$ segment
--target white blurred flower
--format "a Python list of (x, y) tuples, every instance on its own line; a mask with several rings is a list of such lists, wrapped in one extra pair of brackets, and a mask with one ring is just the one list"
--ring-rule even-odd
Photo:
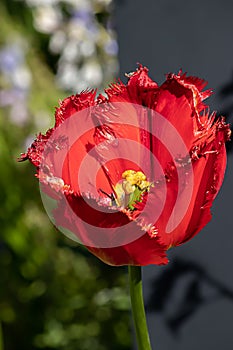
[(86, 34), (87, 28), (84, 26), (82, 21), (78, 19), (71, 19), (68, 24), (67, 27), (67, 32), (70, 38), (70, 39), (77, 40), (77, 42), (78, 42), (84, 38)]
[(23, 90), (28, 90), (31, 84), (31, 74), (29, 70), (24, 66), (20, 66), (22, 67), (19, 67), (15, 70), (13, 75), (12, 76), (12, 81), (15, 87), (16, 87)]
[(52, 35), (49, 43), (49, 47), (52, 53), (53, 53), (57, 54), (61, 52), (65, 46), (66, 40), (66, 35), (64, 31), (60, 30), (58, 30)]
[(111, 4), (109, 3), (112, 3), (112, 0), (96, 0), (96, 3), (99, 4), (107, 6)]
[(103, 77), (103, 75), (101, 67), (96, 61), (89, 61), (91, 62), (84, 63), (84, 64), (81, 70), (81, 74), (84, 81), (85, 80), (87, 83), (87, 87), (94, 88), (92, 87), (96, 87), (101, 84)]
[(10, 118), (13, 123), (19, 126), (23, 126), (26, 122), (27, 121), (29, 116), (27, 106), (24, 100), (17, 100), (12, 106), (10, 112)]
[(78, 79), (78, 72), (77, 68), (73, 65), (69, 63), (63, 63), (63, 64), (59, 66), (58, 74), (57, 79), (59, 85), (68, 90), (73, 90), (73, 88), (75, 85)]
[(60, 2), (60, 0), (26, 0), (26, 2), (29, 6), (33, 7), (42, 6), (48, 6), (56, 4)]
[(62, 54), (62, 59), (67, 61), (70, 62), (77, 60), (77, 59), (80, 55), (80, 52), (77, 41), (75, 40), (72, 40), (68, 41), (64, 48), (63, 55)]
[(92, 2), (94, 1), (86, 0), (64, 0), (61, 2), (67, 3), (71, 5), (75, 8), (80, 9), (91, 9), (92, 6)]
[[(34, 26), (38, 31), (49, 35), (49, 48), (50, 52), (59, 56), (57, 64), (56, 80), (61, 88), (75, 92), (79, 92), (89, 87), (95, 87), (100, 89), (110, 81), (118, 70), (118, 63), (117, 59), (118, 49), (115, 32), (112, 26), (111, 15), (112, 7), (110, 6), (113, 0), (24, 0), (32, 9), (34, 16)], [(102, 17), (96, 14), (104, 14), (102, 22)]]
[(35, 9), (34, 14), (34, 24), (36, 29), (41, 32), (49, 34), (54, 32), (59, 26), (61, 22), (62, 18), (62, 16), (61, 12), (58, 8), (54, 7), (46, 6), (40, 6)]
[(80, 50), (84, 57), (88, 57), (92, 56), (95, 52), (95, 46), (93, 42), (91, 41), (84, 41), (80, 43)]
[(72, 90), (76, 92), (77, 93), (79, 93), (87, 89), (87, 84), (85, 80), (81, 80), (80, 78), (81, 76), (82, 75), (78, 74), (78, 78), (75, 82), (75, 83), (72, 88)]

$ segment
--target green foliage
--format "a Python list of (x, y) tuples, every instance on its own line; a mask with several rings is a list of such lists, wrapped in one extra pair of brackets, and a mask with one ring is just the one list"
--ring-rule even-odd
[[(56, 85), (52, 68), (48, 64), (51, 60), (46, 53), (41, 51), (43, 36), (33, 28), (31, 11), (22, 1), (2, 1), (0, 5), (2, 34), (0, 44), (0, 51), (7, 45), (17, 42), (24, 48), (25, 60), (21, 65), (23, 70), (27, 69), (30, 74), (30, 87), (18, 105), (25, 108), (27, 115), (26, 119), (19, 118), (21, 111), (13, 108), (16, 102), (3, 104), (0, 110), (0, 159), (1, 163), (0, 180), (0, 201), (1, 205), (0, 216), (0, 270), (1, 274), (0, 291), (0, 320), (5, 350), (59, 349), (64, 350), (108, 350), (129, 349), (131, 341), (129, 326), (129, 302), (126, 269), (106, 266), (82, 247), (66, 238), (52, 227), (41, 203), (38, 183), (32, 166), (26, 163), (22, 164), (16, 161), (21, 151), (25, 150), (25, 141), (42, 128), (46, 129), (53, 122), (52, 117), (57, 101), (66, 95)], [(11, 93), (12, 83), (2, 70), (0, 74), (1, 92)], [(0, 349), (3, 350), (0, 337)]]

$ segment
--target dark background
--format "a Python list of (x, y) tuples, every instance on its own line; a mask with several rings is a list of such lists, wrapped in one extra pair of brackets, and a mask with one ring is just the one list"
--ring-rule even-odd
[[(233, 259), (232, 255), (233, 241), (232, 203), (233, 193), (233, 154), (229, 152), (227, 171), (223, 186), (212, 208), (213, 219), (202, 232), (191, 241), (180, 247), (172, 249), (169, 253), (170, 263), (164, 267), (149, 266), (143, 269), (146, 307), (153, 349), (170, 350), (218, 349), (231, 350), (233, 346), (233, 279), (232, 275)], [(233, 25), (232, 21), (233, 7), (233, 1), (204, 0), (188, 1), (181, 0), (175, 1), (171, 0), (157, 1), (122, 0), (116, 2), (116, 24), (120, 50), (119, 54), (121, 75), (122, 80), (125, 72), (134, 71), (137, 61), (147, 66), (151, 77), (159, 83), (163, 82), (165, 73), (176, 72), (181, 68), (190, 75), (196, 75), (208, 81), (208, 88), (212, 88), (215, 93), (207, 102), (211, 108), (227, 115), (227, 120), (231, 121), (233, 114)]]

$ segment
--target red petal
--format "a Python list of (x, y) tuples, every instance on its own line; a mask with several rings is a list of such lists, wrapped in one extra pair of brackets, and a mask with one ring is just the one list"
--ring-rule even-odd
[(151, 238), (146, 234), (139, 239), (131, 243), (126, 245), (113, 248), (93, 248), (87, 247), (89, 251), (90, 251), (99, 258), (106, 263), (110, 265), (118, 266), (125, 265), (132, 265), (145, 266), (150, 264), (163, 265), (167, 264), (168, 260), (166, 254), (165, 248)]
[(45, 135), (44, 135), (40, 133), (37, 137), (36, 139), (28, 149), (26, 153), (22, 154), (19, 160), (22, 161), (29, 160), (34, 166), (38, 168), (40, 165), (45, 146), (48, 140), (52, 134), (54, 129), (49, 129), (46, 133)]
[[(183, 219), (175, 230), (168, 234), (161, 234), (161, 238), (164, 244), (169, 244), (174, 246), (186, 242), (199, 232), (211, 219), (210, 209), (215, 198), (221, 186), (223, 180), (226, 164), (226, 154), (224, 141), (228, 138), (229, 132), (229, 128), (225, 123), (223, 126), (221, 120), (215, 123), (209, 131), (210, 135), (206, 131), (198, 146), (198, 152), (192, 161), (193, 171), (193, 186), (192, 197), (186, 214)], [(164, 223), (166, 223), (170, 214), (165, 211), (164, 215), (157, 224), (159, 231), (162, 224), (162, 219)]]
[(194, 162), (194, 173), (196, 173), (196, 177), (200, 177), (200, 182), (197, 188), (196, 195), (193, 202), (192, 214), (187, 228), (185, 236), (180, 240), (179, 244), (184, 242), (190, 239), (200, 231), (211, 219), (211, 214), (210, 210), (212, 205), (215, 198), (218, 193), (223, 181), (226, 165), (226, 152), (224, 144), (219, 145), (219, 141), (221, 137), (220, 133), (218, 133), (214, 141), (212, 146), (216, 148), (216, 153), (209, 153), (204, 157)]
[(155, 93), (157, 92), (158, 84), (148, 77), (148, 69), (139, 64), (139, 68), (134, 72), (127, 74), (129, 80), (126, 86), (121, 82), (113, 84), (109, 88), (105, 90), (108, 96), (108, 100), (111, 102), (118, 102), (122, 101), (129, 102), (142, 105), (149, 107), (153, 105)]
[(90, 91), (85, 91), (79, 94), (73, 95), (64, 99), (64, 100), (60, 102), (60, 107), (56, 109), (55, 118), (55, 127), (56, 127), (61, 124), (64, 120), (70, 117), (77, 112), (81, 110), (95, 105), (95, 99), (96, 93), (95, 89)]
[[(132, 222), (133, 228), (131, 227), (130, 233), (127, 229), (127, 225), (129, 221), (128, 217), (123, 213), (119, 211), (114, 213), (107, 209), (106, 212), (100, 212), (97, 204), (92, 198), (85, 198), (69, 195), (67, 196), (68, 200), (77, 217), (82, 220), (72, 220), (70, 214), (68, 205), (62, 205), (62, 201), (54, 212), (56, 226), (68, 229), (74, 234), (76, 234), (78, 240), (86, 245), (89, 251), (108, 264), (113, 265), (132, 265), (165, 264), (168, 262), (165, 251), (165, 247), (159, 243), (159, 239), (150, 237), (147, 233), (143, 234), (140, 227), (136, 222)], [(110, 235), (109, 229), (105, 238), (105, 246), (108, 241), (110, 246), (112, 240), (118, 241), (116, 238), (125, 234), (126, 241), (130, 240), (128, 234), (135, 236), (142, 236), (138, 239), (128, 244), (122, 244), (116, 247), (110, 248), (99, 248), (91, 246), (95, 240), (96, 235), (95, 230), (99, 227), (105, 228), (103, 227), (114, 228)], [(93, 230), (87, 229), (85, 223), (88, 223), (93, 226)], [(126, 225), (124, 230), (122, 225)]]

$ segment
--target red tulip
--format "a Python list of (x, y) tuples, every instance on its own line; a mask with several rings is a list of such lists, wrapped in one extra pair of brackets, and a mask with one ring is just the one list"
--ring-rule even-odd
[(81, 242), (94, 254), (106, 263), (113, 265), (133, 265), (164, 264), (168, 262), (166, 252), (169, 248), (186, 242), (199, 232), (211, 219), (210, 209), (223, 181), (226, 164), (225, 142), (230, 139), (230, 130), (223, 117), (217, 119), (214, 112), (209, 116), (209, 110), (203, 102), (212, 92), (202, 90), (207, 85), (203, 80), (180, 73), (167, 75), (166, 81), (160, 86), (148, 77), (147, 68), (140, 66), (137, 70), (129, 75), (129, 79), (126, 85), (121, 82), (113, 84), (106, 90), (107, 97), (100, 95), (96, 98), (96, 91), (86, 91), (67, 98), (61, 103), (55, 114), (55, 126), (44, 135), (40, 134), (25, 154), (21, 155), (21, 160), (29, 159), (36, 168), (42, 191), (47, 196), (43, 198), (45, 206), (48, 198), (52, 198), (55, 204), (52, 209), (46, 208), (56, 226)]

